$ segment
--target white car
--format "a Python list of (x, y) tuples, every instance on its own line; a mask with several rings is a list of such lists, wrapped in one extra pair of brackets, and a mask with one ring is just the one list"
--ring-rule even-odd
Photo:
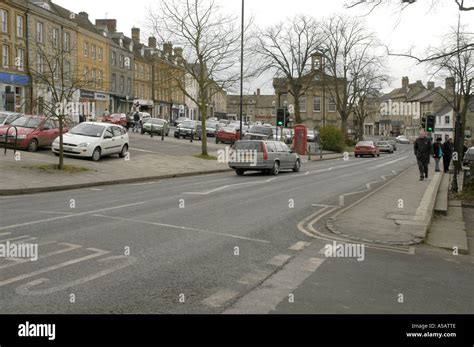
[(396, 138), (396, 141), (401, 144), (410, 144), (410, 141), (406, 136), (402, 135), (401, 135)]
[[(90, 158), (95, 161), (99, 161), (101, 157), (116, 154), (123, 158), (127, 155), (129, 147), (129, 137), (125, 129), (121, 126), (107, 123), (95, 122), (84, 122), (74, 127), (67, 133), (63, 135), (63, 148), (64, 154), (71, 156), (84, 157)], [(52, 151), (55, 155), (59, 155), (59, 137), (54, 140), (52, 147)]]

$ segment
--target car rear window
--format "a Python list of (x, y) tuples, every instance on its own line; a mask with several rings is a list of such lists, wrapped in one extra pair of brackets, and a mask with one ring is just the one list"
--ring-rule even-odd
[(274, 128), (270, 128), (261, 126), (252, 126), (250, 129), (250, 133), (254, 133), (267, 135), (270, 136), (273, 134), (272, 129)]
[(373, 146), (373, 142), (371, 141), (360, 141), (362, 142), (358, 142), (356, 146)]
[(259, 141), (239, 141), (235, 143), (235, 149), (242, 150), (254, 150), (261, 151), (261, 142)]

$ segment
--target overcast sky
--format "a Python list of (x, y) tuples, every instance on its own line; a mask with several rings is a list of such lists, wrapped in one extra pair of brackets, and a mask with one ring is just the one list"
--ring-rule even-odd
[[(381, 42), (389, 46), (393, 52), (403, 52), (412, 47), (421, 54), (430, 47), (436, 47), (440, 45), (442, 35), (448, 32), (450, 27), (456, 24), (459, 12), (454, 4), (454, 0), (439, 0), (437, 6), (433, 8), (430, 0), (423, 0), (406, 7), (400, 12), (400, 6), (385, 6), (377, 9), (365, 17), (369, 28), (376, 32)], [(291, 16), (303, 13), (320, 19), (335, 13), (362, 16), (368, 12), (366, 7), (357, 7), (353, 9), (347, 9), (343, 6), (349, 0), (245, 0), (246, 16), (253, 15), (256, 25), (263, 27), (279, 22)], [(129, 36), (132, 26), (142, 28), (142, 40), (146, 40), (145, 22), (148, 8), (158, 1), (148, 0), (106, 0), (102, 1), (92, 0), (52, 0), (60, 5), (77, 13), (81, 11), (87, 12), (91, 21), (100, 18), (113, 18), (118, 20), (118, 30)], [(416, 64), (413, 60), (402, 58), (390, 58), (388, 61), (389, 75), (393, 77), (391, 88), (400, 87), (402, 76), (408, 76), (411, 81), (421, 80), (425, 83), (430, 77), (425, 67)], [(254, 82), (246, 88), (248, 92), (252, 92), (257, 88), (262, 88), (262, 93), (273, 94), (270, 78), (264, 78)], [(241, 5), (241, 0), (217, 0), (232, 13), (240, 13)], [(473, 28), (474, 24), (474, 11), (462, 13), (463, 22)]]

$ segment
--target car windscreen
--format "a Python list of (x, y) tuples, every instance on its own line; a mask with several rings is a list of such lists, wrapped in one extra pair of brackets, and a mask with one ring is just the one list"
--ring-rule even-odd
[(193, 122), (186, 121), (186, 122), (181, 123), (181, 127), (186, 128), (193, 128), (195, 127), (195, 123)]
[(239, 141), (235, 143), (235, 147), (233, 147), (237, 150), (250, 150), (261, 151), (262, 146), (260, 141)]
[(252, 126), (250, 129), (250, 133), (261, 134), (267, 135), (270, 136), (273, 134), (272, 128), (265, 127), (261, 126)]
[(236, 131), (236, 128), (232, 127), (225, 127), (221, 129), (222, 131), (232, 133)]
[(369, 141), (360, 141), (362, 142), (358, 142), (356, 146), (373, 146), (373, 142)]
[(0, 114), (0, 124), (4, 124), (2, 123), (5, 122), (6, 118), (7, 120), (8, 115), (4, 114)]
[(100, 125), (93, 124), (81, 123), (75, 127), (70, 130), (70, 134), (86, 136), (91, 137), (97, 137), (97, 138), (101, 137), (104, 131), (105, 127)]
[(388, 145), (389, 143), (385, 141), (381, 141), (377, 142), (377, 145)]
[(42, 119), (37, 117), (29, 117), (25, 116), (17, 119), (13, 122), (12, 121), (12, 125), (19, 127), (21, 127), (35, 129), (39, 127), (42, 121)]
[(160, 119), (150, 119), (146, 121), (146, 123), (150, 123), (159, 125), (163, 125), (165, 122), (164, 120)]

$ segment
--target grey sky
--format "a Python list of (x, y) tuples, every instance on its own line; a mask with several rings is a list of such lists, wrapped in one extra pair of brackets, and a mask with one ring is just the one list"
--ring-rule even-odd
[[(440, 45), (442, 35), (448, 32), (449, 27), (456, 24), (459, 12), (454, 4), (454, 0), (440, 0), (435, 8), (430, 7), (431, 1), (424, 0), (406, 7), (401, 12), (399, 6), (378, 8), (369, 15), (365, 17), (369, 28), (376, 32), (381, 42), (389, 46), (393, 52), (404, 52), (411, 47), (421, 55), (430, 47), (436, 47)], [(253, 15), (256, 25), (263, 27), (276, 23), (296, 14), (304, 13), (321, 19), (334, 13), (347, 13), (347, 15), (362, 15), (368, 12), (363, 6), (352, 9), (344, 9), (345, 0), (246, 0), (246, 15)], [(148, 0), (135, 0), (131, 1), (119, 0), (111, 1), (83, 0), (79, 1), (65, 0), (55, 0), (58, 4), (75, 12), (85, 11), (89, 13), (89, 18), (93, 21), (98, 18), (114, 18), (118, 20), (118, 29), (130, 37), (130, 31), (133, 26), (142, 28), (142, 39), (146, 39), (145, 22), (148, 7), (158, 1)], [(408, 76), (411, 81), (421, 80), (425, 82), (431, 77), (424, 66), (417, 65), (413, 60), (402, 58), (389, 58), (388, 63), (389, 73), (394, 79), (390, 88), (397, 87), (401, 84), (401, 76)], [(269, 94), (274, 92), (269, 78), (261, 78), (246, 88), (248, 92), (252, 92), (257, 88), (261, 88), (263, 92)], [(234, 13), (240, 13), (241, 0), (220, 0), (225, 8)], [(474, 12), (462, 12), (463, 23), (473, 27)]]

